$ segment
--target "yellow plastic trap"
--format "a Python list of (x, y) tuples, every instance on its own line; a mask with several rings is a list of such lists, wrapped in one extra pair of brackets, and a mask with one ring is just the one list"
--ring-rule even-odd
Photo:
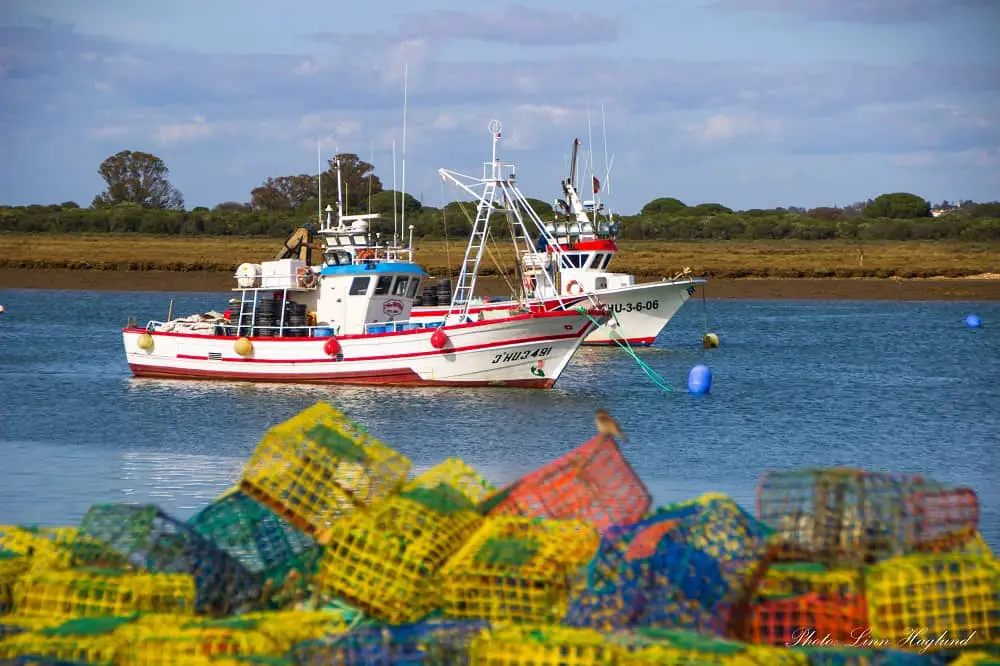
[(469, 666), (610, 666), (614, 665), (614, 649), (600, 633), (589, 629), (564, 627), (556, 625), (530, 626), (515, 626), (507, 625), (479, 635), (471, 642), (469, 650)]
[(611, 638), (616, 647), (616, 666), (806, 666), (810, 662), (804, 654), (784, 648), (749, 645), (680, 629), (652, 630), (648, 629), (640, 632), (618, 635)]
[(457, 458), (449, 458), (424, 472), (406, 484), (402, 490), (411, 490), (418, 487), (429, 488), (435, 488), (442, 484), (452, 487), (462, 493), (468, 500), (477, 505), (496, 491), (496, 487), (463, 461)]
[(13, 588), (22, 575), (29, 570), (31, 562), (29, 557), (10, 551), (0, 549), (0, 615), (10, 612), (13, 606)]
[(599, 535), (593, 525), (581, 521), (536, 519), (512, 516), (493, 516), (487, 518), (466, 544), (441, 568), (440, 589), (442, 609), (450, 617), (480, 618), (490, 621), (552, 622), (561, 619), (567, 611), (570, 581), (595, 554), (599, 545)]
[(118, 628), (133, 622), (134, 616), (112, 618), (80, 618), (67, 621), (57, 626), (36, 629), (28, 633), (15, 634), (0, 640), (0, 659), (13, 659), (28, 655), (77, 663), (116, 664), (126, 640), (118, 632)]
[(14, 605), (16, 614), (23, 616), (52, 617), (78, 617), (123, 616), (138, 612), (194, 615), (196, 592), (195, 582), (191, 574), (169, 573), (136, 573), (90, 569), (73, 569), (64, 571), (51, 571), (28, 574), (19, 580), (14, 589)]
[(358, 509), (365, 509), (397, 491), (405, 480), (411, 466), (409, 459), (381, 443), (329, 404), (321, 402), (269, 430), (257, 446), (243, 473), (240, 485), (242, 490), (270, 508), (303, 531), (312, 534), (329, 526), (337, 519)]
[(235, 618), (225, 626), (220, 623), (205, 622), (201, 627), (198, 623), (166, 624), (158, 626), (130, 627), (127, 633), (128, 641), (119, 652), (116, 666), (174, 666), (178, 664), (214, 664), (212, 658), (218, 656), (250, 656), (273, 657), (282, 656), (288, 649), (287, 645), (258, 630), (251, 628), (240, 628), (256, 626), (253, 622), (239, 623), (239, 618)]
[[(1000, 638), (1000, 562), (993, 558), (959, 554), (936, 554), (932, 555), (914, 555), (892, 558), (866, 570), (865, 583), (869, 619), (873, 638), (893, 640), (901, 649), (923, 651), (958, 649), (997, 642)], [(923, 643), (938, 636), (944, 631), (948, 640), (969, 640), (961, 646)]]
[(358, 606), (377, 619), (394, 623), (416, 621), (438, 605), (437, 585), (439, 569), (480, 525), (483, 519), (466, 496), (450, 486), (442, 485), (435, 489), (411, 485), (399, 495), (386, 500), (370, 512), (356, 513), (338, 522), (318, 537), (325, 547), (316, 581), (320, 589)]
[(71, 553), (67, 547), (77, 535), (77, 527), (42, 527), (5, 525), (0, 527), (0, 549), (31, 557), (30, 569), (35, 570), (64, 569), (71, 565)]
[(757, 591), (764, 596), (775, 596), (802, 595), (813, 593), (830, 597), (861, 597), (863, 572), (859, 569), (843, 568), (829, 569), (821, 563), (780, 563), (769, 565)]

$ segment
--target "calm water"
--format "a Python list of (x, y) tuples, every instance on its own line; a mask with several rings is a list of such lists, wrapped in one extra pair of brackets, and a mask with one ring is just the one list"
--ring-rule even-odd
[[(701, 350), (702, 301), (689, 302), (653, 348), (638, 353), (677, 390), (664, 393), (620, 350), (582, 349), (554, 390), (379, 389), (237, 385), (131, 379), (118, 334), (127, 317), (164, 318), (170, 296), (179, 315), (225, 307), (222, 295), (0, 290), (7, 313), (0, 316), (0, 523), (73, 524), (94, 501), (154, 501), (183, 519), (232, 484), (263, 431), (319, 400), (331, 401), (410, 458), (419, 471), (449, 456), (460, 456), (499, 484), (510, 480), (591, 437), (593, 411), (602, 405), (618, 416), (629, 437), (626, 452), (660, 504), (711, 491), (725, 492), (752, 509), (756, 482), (766, 469), (839, 465), (924, 474), (940, 480), (971, 485), (980, 494), (982, 533), (996, 550), (1000, 538), (1000, 304), (771, 301), (709, 301), (710, 327), (721, 335), (721, 349)], [(714, 372), (713, 395), (698, 398), (685, 393), (688, 370), (702, 361)], [(981, 315), (985, 328), (966, 329), (962, 320), (969, 311)]]

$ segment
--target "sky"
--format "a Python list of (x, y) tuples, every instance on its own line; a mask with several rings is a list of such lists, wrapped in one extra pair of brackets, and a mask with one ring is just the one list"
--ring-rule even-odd
[(930, 200), (1000, 200), (1000, 0), (582, 0), (511, 3), (438, 0), (337, 3), (314, 0), (172, 0), (0, 0), (0, 206), (73, 201), (86, 206), (105, 186), (96, 170), (103, 159), (123, 149), (149, 152), (163, 159), (188, 208), (250, 199), (250, 191), (270, 176), (317, 172), (317, 154), (354, 153), (371, 162), (386, 188), (404, 189), (430, 207), (465, 197), (437, 175), (440, 167), (478, 175), (490, 154), (489, 120), (501, 120), (500, 159), (516, 164), (524, 195), (552, 202), (568, 172), (572, 139), (583, 140), (581, 162), (603, 182), (602, 198), (620, 214), (634, 214), (655, 197), (673, 196), (690, 205), (715, 201), (735, 209), (848, 205), (887, 192), (908, 191)]

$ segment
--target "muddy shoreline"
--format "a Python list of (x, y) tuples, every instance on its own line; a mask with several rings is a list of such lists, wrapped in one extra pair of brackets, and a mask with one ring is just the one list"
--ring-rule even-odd
[[(867, 300), (1000, 301), (1000, 279), (957, 278), (900, 279), (890, 278), (745, 278), (733, 279), (713, 278), (707, 283), (705, 295), (709, 299), (802, 299)], [(26, 289), (163, 292), (223, 292), (235, 287), (231, 271), (131, 271), (64, 269), (18, 269), (0, 268), (0, 289)], [(510, 291), (501, 279), (484, 277), (479, 280), (483, 290), (501, 295)]]

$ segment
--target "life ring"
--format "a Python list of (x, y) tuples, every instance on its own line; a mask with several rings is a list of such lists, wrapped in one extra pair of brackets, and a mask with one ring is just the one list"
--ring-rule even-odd
[(584, 290), (581, 284), (578, 281), (574, 280), (567, 285), (567, 293), (573, 295), (577, 295), (582, 294)]
[(297, 278), (299, 286), (306, 288), (311, 288), (316, 285), (318, 276), (307, 267), (303, 266), (297, 270)]
[(356, 255), (359, 260), (364, 260), (371, 259), (375, 258), (375, 251), (370, 249), (362, 249), (357, 251)]

